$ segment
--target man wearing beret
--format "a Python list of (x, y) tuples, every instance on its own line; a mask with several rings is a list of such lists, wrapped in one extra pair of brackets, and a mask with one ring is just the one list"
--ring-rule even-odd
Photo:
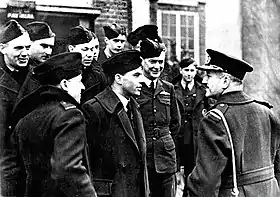
[(104, 49), (100, 51), (98, 59), (98, 62), (101, 64), (107, 59), (114, 55), (124, 50), (126, 38), (126, 28), (115, 23), (103, 27), (105, 36), (105, 38), (104, 40), (106, 45)]
[(247, 62), (208, 48), (209, 61), (200, 68), (206, 70), (207, 74), (203, 79), (203, 82), (206, 86), (206, 97), (216, 97), (217, 102), (201, 121), (198, 129), (196, 166), (188, 178), (187, 184), (188, 188), (189, 196), (220, 197), (236, 196), (253, 197), (280, 197), (280, 166), (279, 161), (280, 153), (280, 125), (279, 120), (270, 109), (272, 106), (265, 102), (256, 100), (250, 97), (243, 92), (243, 80), (246, 73), (254, 70)]
[(174, 86), (170, 83), (160, 79), (159, 78), (163, 70), (166, 51), (165, 46), (159, 36), (155, 35), (156, 39), (144, 38), (141, 41), (140, 48), (140, 52), (143, 59), (142, 63), (144, 76), (144, 81), (141, 94), (137, 99), (137, 101), (140, 105), (140, 110), (143, 120), (147, 143), (147, 153), (148, 171), (151, 194), (152, 197), (174, 197), (176, 185), (175, 182), (175, 173), (177, 172), (176, 155), (174, 140), (180, 127), (180, 114), (179, 109), (175, 95)]
[(44, 22), (39, 21), (36, 21), (29, 23), (26, 25), (26, 29), (28, 32), (30, 36), (30, 38), (32, 42), (30, 49), (30, 58), (31, 66), (30, 64), (31, 69), (35, 67), (39, 64), (47, 60), (51, 56), (55, 41), (55, 35), (48, 24)]
[[(66, 196), (70, 197), (83, 196), (89, 197), (96, 196), (96, 194), (89, 175), (86, 148), (86, 123), (84, 115), (79, 104), (81, 96), (81, 92), (84, 86), (81, 80), (82, 67), (81, 62), (82, 58), (80, 53), (70, 53), (68, 52), (55, 55), (33, 69), (37, 78), (42, 86), (24, 98), (18, 103), (13, 112), (13, 117), (16, 123), (12, 137), (12, 141), (18, 153), (18, 164), (15, 160), (15, 157), (9, 161), (14, 163), (12, 170), (14, 179), (10, 179), (10, 185), (9, 195), (14, 196), (18, 191), (18, 187), (23, 187), (25, 183), (24, 196)], [(18, 182), (22, 180), (21, 171), (26, 173), (25, 180), (22, 182)]]
[(53, 49), (55, 41), (55, 35), (52, 31), (50, 27), (47, 23), (39, 21), (36, 21), (29, 23), (26, 25), (26, 29), (29, 34), (31, 41), (32, 41), (30, 49), (30, 57), (28, 67), (29, 65), (29, 72), (26, 77), (20, 89), (18, 96), (17, 101), (19, 100), (40, 86), (39, 82), (34, 77), (33, 73), (33, 69), (41, 63), (47, 60), (51, 56)]
[(85, 89), (82, 94), (81, 103), (83, 103), (88, 100), (92, 98), (100, 92), (105, 89), (107, 85), (106, 78), (102, 70), (100, 65), (97, 61), (98, 56), (99, 52), (99, 42), (97, 36), (92, 32), (82, 26), (77, 26), (70, 29), (68, 35), (67, 40), (67, 44), (68, 50), (72, 52), (78, 52), (82, 54), (82, 60), (83, 68), (82, 77), (82, 81), (85, 86)]
[[(10, 125), (11, 117), (11, 113), (19, 91), (21, 85), (28, 71), (29, 51), (30, 46), (31, 42), (28, 34), (24, 28), (15, 20), (9, 20), (5, 25), (1, 27), (0, 34), (0, 161), (1, 171), (0, 169), (1, 176), (1, 180), (0, 182), (4, 182), (4, 176), (2, 176), (4, 171), (8, 170), (4, 155), (3, 155), (6, 151), (8, 140), (11, 133)], [(4, 187), (3, 183), (0, 185)], [(3, 191), (6, 188), (2, 188)]]
[(93, 173), (94, 184), (98, 194), (115, 197), (149, 197), (149, 190), (147, 174), (146, 151), (146, 142), (142, 119), (139, 111), (139, 107), (135, 100), (132, 96), (139, 96), (141, 89), (141, 83), (143, 76), (141, 64), (141, 60), (139, 51), (133, 50), (129, 50), (121, 52), (110, 58), (103, 63), (103, 68), (105, 73), (108, 78), (109, 84), (107, 88), (92, 99), (83, 104), (83, 107), (89, 115), (89, 126), (87, 130), (89, 147), (91, 160), (91, 169)]
[(195, 146), (196, 142), (197, 130), (199, 122), (202, 118), (205, 112), (209, 107), (208, 100), (205, 96), (205, 87), (194, 79), (197, 73), (197, 64), (193, 58), (183, 58), (179, 64), (180, 70), (181, 80), (174, 85), (176, 97), (177, 99), (181, 114), (181, 127), (176, 139), (178, 165), (180, 168), (180, 173), (177, 175), (182, 175), (184, 174), (186, 178), (191, 172), (195, 164), (195, 156), (196, 150)]
[(152, 25), (148, 24), (139, 27), (135, 30), (128, 34), (127, 39), (127, 41), (131, 44), (134, 49), (139, 50), (140, 50), (140, 44), (143, 39), (148, 38), (153, 40), (155, 39), (159, 39), (158, 32), (158, 28), (156, 25)]

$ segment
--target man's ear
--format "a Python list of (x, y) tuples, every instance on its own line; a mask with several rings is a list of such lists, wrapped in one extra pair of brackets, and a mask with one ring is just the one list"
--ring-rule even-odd
[(228, 88), (229, 84), (230, 86), (231, 80), (230, 78), (227, 74), (226, 77), (225, 75), (223, 79), (224, 87), (227, 88)]
[(182, 68), (180, 66), (179, 71), (181, 75), (182, 73)]
[(122, 83), (122, 75), (117, 73), (116, 75), (115, 73), (115, 81), (116, 83), (121, 85)]
[(59, 85), (61, 89), (62, 89), (66, 91), (68, 90), (68, 81), (66, 79), (62, 79)]
[(3, 54), (5, 54), (5, 49), (7, 45), (8, 44), (0, 43), (0, 52)]
[(68, 48), (69, 52), (73, 52), (73, 51), (75, 47), (72, 45), (68, 45)]
[(106, 36), (104, 39), (104, 41), (106, 44), (106, 46), (109, 40)]

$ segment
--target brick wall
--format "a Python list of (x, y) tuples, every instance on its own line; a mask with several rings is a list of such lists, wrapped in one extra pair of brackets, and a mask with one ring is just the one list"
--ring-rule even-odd
[(132, 21), (131, 4), (131, 0), (117, 0), (119, 1), (111, 0), (96, 0), (94, 6), (95, 7), (101, 10), (101, 14), (100, 15), (95, 21), (95, 25), (94, 30), (96, 34), (99, 38), (101, 48), (105, 47), (104, 38), (104, 34), (103, 27), (104, 25), (108, 25), (112, 23), (117, 23), (117, 24), (125, 26), (127, 28), (127, 32), (130, 32), (132, 28)]

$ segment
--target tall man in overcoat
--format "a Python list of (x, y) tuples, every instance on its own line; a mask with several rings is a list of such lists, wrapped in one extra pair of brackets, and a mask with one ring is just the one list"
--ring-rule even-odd
[(280, 146), (280, 124), (278, 119), (269, 108), (272, 106), (267, 103), (259, 101), (250, 97), (243, 92), (243, 80), (246, 73), (253, 71), (251, 65), (244, 61), (211, 49), (206, 49), (210, 59), (200, 68), (206, 70), (207, 74), (203, 79), (203, 82), (206, 86), (206, 97), (216, 97), (217, 102), (201, 121), (198, 129), (196, 166), (188, 178), (188, 191), (190, 197), (213, 197), (217, 196), (222, 197), (236, 196), (243, 197), (280, 197), (279, 181), (280, 165), (279, 166)]
[[(147, 156), (149, 180), (152, 197), (174, 197), (176, 189), (175, 174), (177, 171), (175, 144), (174, 140), (180, 127), (180, 113), (177, 101), (175, 95), (174, 86), (170, 83), (159, 78), (164, 68), (165, 52), (166, 48), (157, 32), (157, 28), (151, 28), (151, 26), (145, 26), (144, 29), (148, 28), (153, 30), (148, 35), (140, 38), (140, 40), (135, 42), (140, 44), (140, 52), (143, 59), (142, 63), (144, 76), (144, 81), (141, 94), (137, 99), (137, 101), (140, 105), (140, 110), (143, 120), (147, 143)], [(139, 33), (143, 31), (142, 29)], [(137, 37), (137, 32), (135, 36)]]
[(81, 74), (82, 70), (81, 59), (82, 61), (81, 53), (63, 53), (56, 55), (34, 68), (37, 78), (42, 86), (22, 99), (17, 105), (14, 110), (13, 115), (16, 125), (11, 139), (15, 151), (14, 157), (10, 158), (11, 165), (10, 188), (8, 196), (20, 195), (18, 189), (24, 188), (23, 194), (27, 197), (40, 196), (96, 197), (97, 196), (91, 181), (90, 176), (87, 154), (86, 131), (86, 120), (84, 114), (80, 105), (81, 91), (84, 87)]
[(149, 190), (147, 174), (146, 151), (146, 142), (142, 119), (139, 111), (139, 107), (135, 100), (132, 96), (140, 96), (142, 76), (143, 77), (140, 54), (137, 50), (130, 50), (128, 51), (120, 52), (103, 63), (103, 69), (108, 78), (109, 86), (103, 91), (90, 100), (83, 104), (83, 107), (89, 115), (89, 126), (87, 130), (89, 147), (90, 153), (91, 169), (93, 173), (93, 179), (96, 190), (100, 196), (105, 195), (115, 197), (149, 197)]
[(7, 157), (3, 155), (7, 153), (7, 149), (9, 145), (9, 138), (11, 134), (11, 114), (18, 95), (19, 90), (25, 78), (28, 71), (29, 51), (31, 43), (30, 38), (27, 32), (18, 22), (14, 20), (9, 20), (5, 25), (1, 27), (0, 36), (0, 103), (0, 165), (1, 189), (4, 193), (8, 185), (5, 185), (5, 176), (3, 175), (5, 171), (9, 171), (6, 161)]

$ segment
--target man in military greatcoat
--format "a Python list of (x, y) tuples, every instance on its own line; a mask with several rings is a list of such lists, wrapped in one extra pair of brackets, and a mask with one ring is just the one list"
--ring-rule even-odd
[(175, 173), (177, 172), (176, 154), (175, 147), (175, 139), (180, 127), (180, 113), (175, 94), (174, 86), (170, 83), (159, 78), (163, 70), (166, 51), (166, 48), (158, 34), (156, 25), (153, 29), (150, 25), (144, 27), (152, 30), (148, 35), (138, 38), (141, 39), (137, 42), (137, 32), (135, 35), (135, 43), (139, 42), (141, 56), (143, 59), (142, 63), (144, 76), (144, 81), (140, 96), (137, 97), (137, 101), (140, 105), (140, 110), (143, 120), (147, 143), (147, 153), (148, 171), (150, 188), (152, 197), (174, 197), (176, 189)]
[[(87, 155), (86, 132), (86, 120), (80, 104), (81, 92), (84, 87), (82, 81), (82, 65), (81, 63), (82, 57), (80, 53), (70, 52), (55, 55), (33, 69), (41, 85), (36, 91), (29, 94), (17, 103), (13, 112), (13, 118), (16, 124), (11, 140), (16, 154), (9, 161), (11, 163), (11, 175), (9, 196), (13, 196), (18, 195), (18, 189), (24, 187), (23, 195), (29, 197), (40, 196), (97, 197), (95, 190), (91, 182)], [(22, 180), (25, 173), (24, 182)]]
[(119, 53), (110, 58), (103, 63), (104, 72), (108, 78), (109, 86), (103, 91), (90, 100), (83, 104), (83, 107), (89, 115), (89, 126), (87, 130), (92, 174), (95, 187), (99, 196), (126, 197), (149, 197), (149, 190), (147, 173), (146, 150), (146, 142), (142, 119), (139, 111), (139, 107), (135, 100), (132, 96), (139, 96), (141, 89), (141, 83), (143, 76), (139, 51), (133, 50), (127, 50)]
[(204, 66), (199, 67), (207, 72), (202, 82), (206, 85), (206, 97), (213, 97), (218, 100), (201, 121), (198, 129), (196, 166), (188, 178), (187, 184), (189, 196), (192, 197), (219, 197), (237, 196), (244, 197), (280, 197), (279, 181), (280, 167), (279, 161), (280, 153), (280, 125), (279, 120), (270, 109), (271, 105), (263, 101), (259, 101), (247, 95), (243, 92), (243, 80), (246, 73), (253, 71), (252, 66), (247, 62), (211, 49), (206, 49), (209, 59)]
[(18, 95), (19, 90), (26, 76), (28, 71), (29, 51), (31, 43), (30, 38), (27, 32), (18, 22), (14, 20), (9, 20), (5, 25), (1, 27), (0, 36), (0, 164), (1, 190), (4, 192), (7, 187), (5, 184), (5, 179), (4, 172), (9, 171), (6, 160), (7, 149), (9, 145), (9, 139), (11, 132), (11, 114)]
[(106, 88), (107, 84), (106, 79), (101, 67), (97, 61), (98, 56), (99, 52), (99, 42), (97, 36), (92, 32), (82, 26), (77, 26), (70, 29), (68, 34), (67, 41), (67, 46), (69, 51), (74, 52), (80, 52), (82, 55), (82, 62), (83, 66), (82, 81), (85, 86), (85, 89), (82, 94), (81, 103), (83, 103), (92, 98), (100, 92)]

